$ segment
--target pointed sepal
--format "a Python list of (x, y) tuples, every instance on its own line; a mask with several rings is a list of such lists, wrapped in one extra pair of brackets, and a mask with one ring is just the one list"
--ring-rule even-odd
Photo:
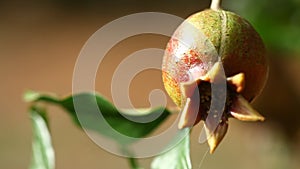
[(181, 104), (184, 106), (182, 107), (179, 121), (178, 126), (179, 129), (182, 129), (186, 127), (191, 127), (193, 126), (200, 121), (199, 109), (200, 103), (200, 98), (198, 88), (198, 83), (200, 83), (200, 80), (196, 80), (198, 81), (184, 83), (181, 85), (181, 89), (183, 97), (183, 98), (187, 98), (185, 100), (181, 99), (185, 102)]
[(198, 79), (194, 81), (192, 81), (181, 83), (180, 88), (182, 95), (183, 95), (182, 98), (186, 98), (191, 97), (194, 95), (196, 89), (198, 89), (197, 86), (198, 88), (198, 84), (202, 83), (200, 81), (202, 80)]
[(236, 92), (239, 93), (245, 88), (245, 75), (244, 73), (241, 73), (237, 74), (228, 78), (227, 77), (227, 82), (232, 85), (236, 88)]
[(230, 108), (230, 114), (235, 118), (242, 121), (264, 121), (265, 118), (261, 115), (254, 109), (252, 107), (248, 101), (241, 95), (237, 95), (234, 99)]
[(204, 125), (205, 131), (206, 132), (207, 140), (210, 149), (210, 153), (212, 154), (218, 146), (223, 139), (227, 132), (228, 128), (228, 123), (227, 119), (225, 119), (221, 121), (220, 122), (215, 128), (209, 127), (209, 124), (208, 126), (206, 122)]

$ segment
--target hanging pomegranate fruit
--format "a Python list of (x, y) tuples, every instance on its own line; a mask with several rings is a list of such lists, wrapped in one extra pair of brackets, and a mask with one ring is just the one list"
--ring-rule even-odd
[(249, 22), (234, 13), (220, 9), (217, 1), (213, 1), (211, 8), (194, 14), (190, 16), (177, 28), (167, 45), (163, 60), (162, 73), (164, 85), (167, 92), (175, 103), (181, 108), (181, 112), (178, 128), (192, 127), (203, 119), (207, 138), (211, 153), (213, 152), (225, 135), (228, 127), (228, 118), (233, 117), (240, 120), (247, 121), (263, 121), (265, 118), (252, 108), (250, 104), (261, 92), (267, 79), (268, 69), (265, 47), (261, 38)]

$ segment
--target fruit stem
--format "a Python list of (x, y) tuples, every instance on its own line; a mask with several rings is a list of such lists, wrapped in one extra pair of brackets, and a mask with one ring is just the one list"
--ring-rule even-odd
[(221, 9), (221, 6), (222, 0), (212, 0), (211, 3), (210, 7), (211, 9), (216, 11)]

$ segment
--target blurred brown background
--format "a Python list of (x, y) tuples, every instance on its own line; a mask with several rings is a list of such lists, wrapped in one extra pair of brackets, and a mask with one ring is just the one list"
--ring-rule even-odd
[[(26, 111), (29, 105), (22, 101), (22, 93), (28, 89), (51, 92), (63, 95), (71, 93), (73, 68), (80, 50), (88, 38), (103, 25), (122, 16), (138, 12), (154, 11), (169, 13), (185, 18), (191, 14), (209, 7), (209, 0), (170, 0), (160, 1), (118, 0), (114, 1), (78, 0), (64, 0), (22, 1), (12, 0), (8, 1), (0, 1), (0, 72), (2, 81), (1, 85), (0, 110), (0, 169), (6, 168), (15, 169), (28, 168), (31, 156), (31, 126), (29, 117)], [(264, 123), (245, 123), (232, 120), (228, 134), (215, 154), (206, 156), (201, 167), (213, 169), (222, 168), (241, 169), (253, 168), (262, 169), (294, 169), (299, 168), (300, 149), (299, 145), (300, 107), (300, 47), (300, 20), (299, 1), (241, 0), (224, 0), (224, 7), (233, 10), (248, 19), (261, 34), (269, 49), (271, 67), (270, 78), (263, 94), (255, 103), (255, 107), (269, 119)], [(54, 146), (56, 153), (56, 169), (107, 168), (111, 169), (128, 168), (126, 160), (111, 154), (101, 149), (92, 142), (83, 132), (73, 125), (69, 117), (60, 109), (49, 105), (50, 123)], [(156, 35), (141, 35), (124, 40), (116, 46), (109, 52), (97, 79), (97, 89), (111, 100), (110, 87), (111, 77), (117, 64), (129, 54), (140, 49), (154, 47), (163, 49), (168, 41), (167, 37)], [(130, 96), (135, 106), (148, 106), (148, 93), (154, 88), (163, 88), (159, 71), (146, 71), (136, 77), (132, 83)], [(198, 168), (203, 155), (207, 150), (207, 145), (198, 145), (197, 140), (201, 129), (199, 125), (193, 132), (192, 145), (192, 157), (194, 168)], [(141, 163), (148, 168), (152, 159), (142, 159)], [(172, 117), (165, 126), (172, 122)]]

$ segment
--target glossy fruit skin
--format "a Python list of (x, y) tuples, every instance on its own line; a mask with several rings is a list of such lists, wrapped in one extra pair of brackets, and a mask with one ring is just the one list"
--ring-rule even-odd
[[(196, 13), (187, 18), (186, 21), (192, 25), (197, 29), (204, 34), (214, 47), (220, 57), (227, 77), (233, 76), (241, 72), (245, 74), (245, 87), (241, 94), (242, 94), (244, 98), (250, 102), (261, 93), (268, 75), (268, 64), (265, 47), (261, 38), (249, 22), (237, 15), (231, 12), (222, 10), (213, 10), (209, 9), (204, 11)], [(189, 30), (182, 24), (175, 32), (173, 36), (168, 43), (163, 60), (162, 69), (163, 82), (166, 90), (174, 102), (181, 108), (183, 100), (179, 84), (193, 80), (190, 75), (191, 70), (195, 71), (196, 70), (199, 77), (204, 76), (212, 66), (213, 63), (217, 61), (216, 59), (210, 59), (211, 56), (209, 52), (211, 49), (206, 52), (202, 52), (210, 47), (203, 43), (198, 43), (199, 37), (196, 33), (190, 43), (183, 48), (180, 39), (184, 38)]]

